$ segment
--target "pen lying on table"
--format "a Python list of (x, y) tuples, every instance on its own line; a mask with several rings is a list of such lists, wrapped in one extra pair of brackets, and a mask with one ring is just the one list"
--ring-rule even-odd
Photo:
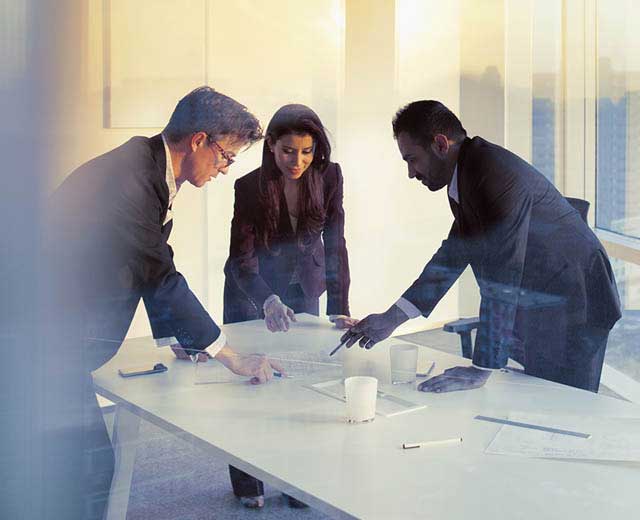
[(425, 447), (448, 446), (461, 444), (463, 439), (461, 437), (449, 439), (429, 441), (414, 443), (403, 443), (402, 446), (403, 449), (411, 449)]

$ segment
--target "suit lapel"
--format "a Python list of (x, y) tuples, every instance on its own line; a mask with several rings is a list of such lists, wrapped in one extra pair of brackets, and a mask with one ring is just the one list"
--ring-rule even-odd
[(156, 164), (159, 177), (158, 184), (160, 190), (159, 194), (163, 210), (162, 221), (163, 223), (169, 208), (168, 204), (169, 200), (169, 189), (166, 180), (166, 175), (167, 159), (163, 140), (161, 134), (157, 134), (149, 139), (149, 145), (154, 161)]
[(284, 193), (284, 187), (282, 187), (280, 194), (280, 220), (279, 227), (281, 234), (283, 238), (294, 238), (296, 234), (293, 229), (291, 223), (288, 210), (288, 207)]
[(473, 164), (469, 162), (469, 151), (471, 139), (466, 137), (461, 147), (458, 160), (458, 175), (457, 179), (458, 187), (458, 195), (459, 203), (457, 207), (458, 216), (456, 217), (461, 233), (469, 236), (473, 236), (483, 232), (482, 222), (477, 211), (479, 201), (474, 187), (475, 177), (477, 172), (473, 170)]
[(457, 222), (460, 223), (460, 212), (458, 203), (457, 203), (449, 196), (448, 195), (448, 199), (451, 210), (454, 217)]
[(149, 144), (152, 154), (154, 160), (158, 168), (158, 170), (162, 175), (163, 180), (165, 181), (167, 160), (163, 140), (161, 134), (157, 134), (149, 139)]

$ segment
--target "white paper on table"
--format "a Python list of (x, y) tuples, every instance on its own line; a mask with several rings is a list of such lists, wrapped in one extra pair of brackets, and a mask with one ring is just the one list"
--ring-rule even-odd
[(217, 361), (209, 359), (205, 362), (198, 362), (194, 368), (194, 384), (198, 385), (200, 384), (245, 383), (251, 379), (247, 376), (236, 375)]
[[(426, 405), (414, 403), (405, 399), (396, 396), (380, 390), (379, 389), (376, 402), (376, 414), (386, 417), (390, 417), (426, 408)], [(343, 379), (334, 379), (304, 386), (321, 394), (346, 403), (345, 389)]]
[[(302, 351), (300, 352), (280, 352), (267, 356), (271, 360), (276, 361), (283, 369), (287, 376), (295, 379), (309, 377), (335, 378), (342, 376), (342, 365), (338, 362), (334, 361), (328, 356), (328, 352), (314, 352)], [(249, 377), (235, 375), (218, 362), (213, 360), (197, 363), (195, 370), (195, 384), (207, 384), (240, 383), (248, 381)]]
[(561, 434), (508, 425), (503, 425), (485, 451), (485, 453), (540, 458), (599, 460), (627, 462), (640, 462), (640, 419), (575, 416), (557, 416), (523, 413), (510, 413), (509, 420), (590, 434), (592, 436), (587, 439)]
[(294, 378), (302, 378), (310, 376), (320, 376), (330, 378), (340, 377), (342, 374), (342, 364), (329, 357), (328, 352), (291, 351), (289, 352), (278, 352), (268, 356), (272, 360), (276, 361), (283, 369), (288, 376)]

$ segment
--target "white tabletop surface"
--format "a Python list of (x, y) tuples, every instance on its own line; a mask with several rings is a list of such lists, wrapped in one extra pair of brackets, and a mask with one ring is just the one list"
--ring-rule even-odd
[[(474, 420), (476, 413), (505, 418), (510, 412), (531, 412), (561, 415), (640, 418), (640, 406), (515, 373), (494, 372), (485, 387), (471, 391), (442, 394), (421, 393), (408, 386), (385, 387), (397, 395), (428, 406), (421, 410), (389, 418), (378, 416), (373, 423), (353, 425), (345, 423), (345, 404), (304, 388), (304, 380), (276, 379), (265, 385), (242, 383), (195, 385), (192, 363), (175, 359), (169, 348), (155, 348), (151, 339), (128, 340), (113, 359), (93, 375), (98, 392), (148, 420), (206, 449), (227, 456), (231, 463), (332, 516), (364, 518), (519, 519), (632, 519), (640, 516), (640, 464), (537, 459), (484, 454), (501, 425)], [(269, 333), (261, 320), (224, 326), (230, 345), (242, 352), (272, 352), (332, 349), (342, 334), (321, 318), (301, 314), (289, 333)], [(388, 367), (388, 347), (399, 340), (390, 339), (367, 352), (355, 347), (338, 356), (358, 356), (358, 360), (375, 360), (382, 379)], [(420, 346), (421, 365), (432, 360), (436, 362), (435, 374), (469, 360)], [(170, 367), (166, 373), (124, 379), (117, 374), (118, 368), (160, 361)], [(402, 451), (401, 443), (451, 438), (464, 437), (460, 446)]]

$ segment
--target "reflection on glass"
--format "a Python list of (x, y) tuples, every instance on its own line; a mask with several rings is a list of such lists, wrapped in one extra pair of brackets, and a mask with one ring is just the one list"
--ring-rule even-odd
[(556, 153), (561, 129), (556, 117), (556, 108), (561, 99), (562, 33), (562, 3), (554, 0), (536, 0), (533, 5), (532, 50), (532, 66), (533, 70), (532, 87), (532, 164), (554, 184), (559, 181), (556, 169), (560, 166)]
[(623, 307), (623, 316), (611, 332), (606, 353), (605, 363), (640, 382), (640, 350), (638, 346), (638, 337), (640, 333), (640, 265), (633, 264), (617, 259), (612, 259), (613, 266)]
[(640, 33), (638, 21), (640, 17), (640, 4), (636, 2), (616, 0), (598, 3), (598, 72), (596, 225), (601, 228), (625, 235), (640, 238)]
[(14, 88), (15, 82), (22, 78), (25, 72), (28, 48), (25, 34), (28, 29), (27, 24), (27, 7), (26, 2), (12, 2), (0, 2), (0, 62), (1, 66), (0, 73), (0, 89)]

